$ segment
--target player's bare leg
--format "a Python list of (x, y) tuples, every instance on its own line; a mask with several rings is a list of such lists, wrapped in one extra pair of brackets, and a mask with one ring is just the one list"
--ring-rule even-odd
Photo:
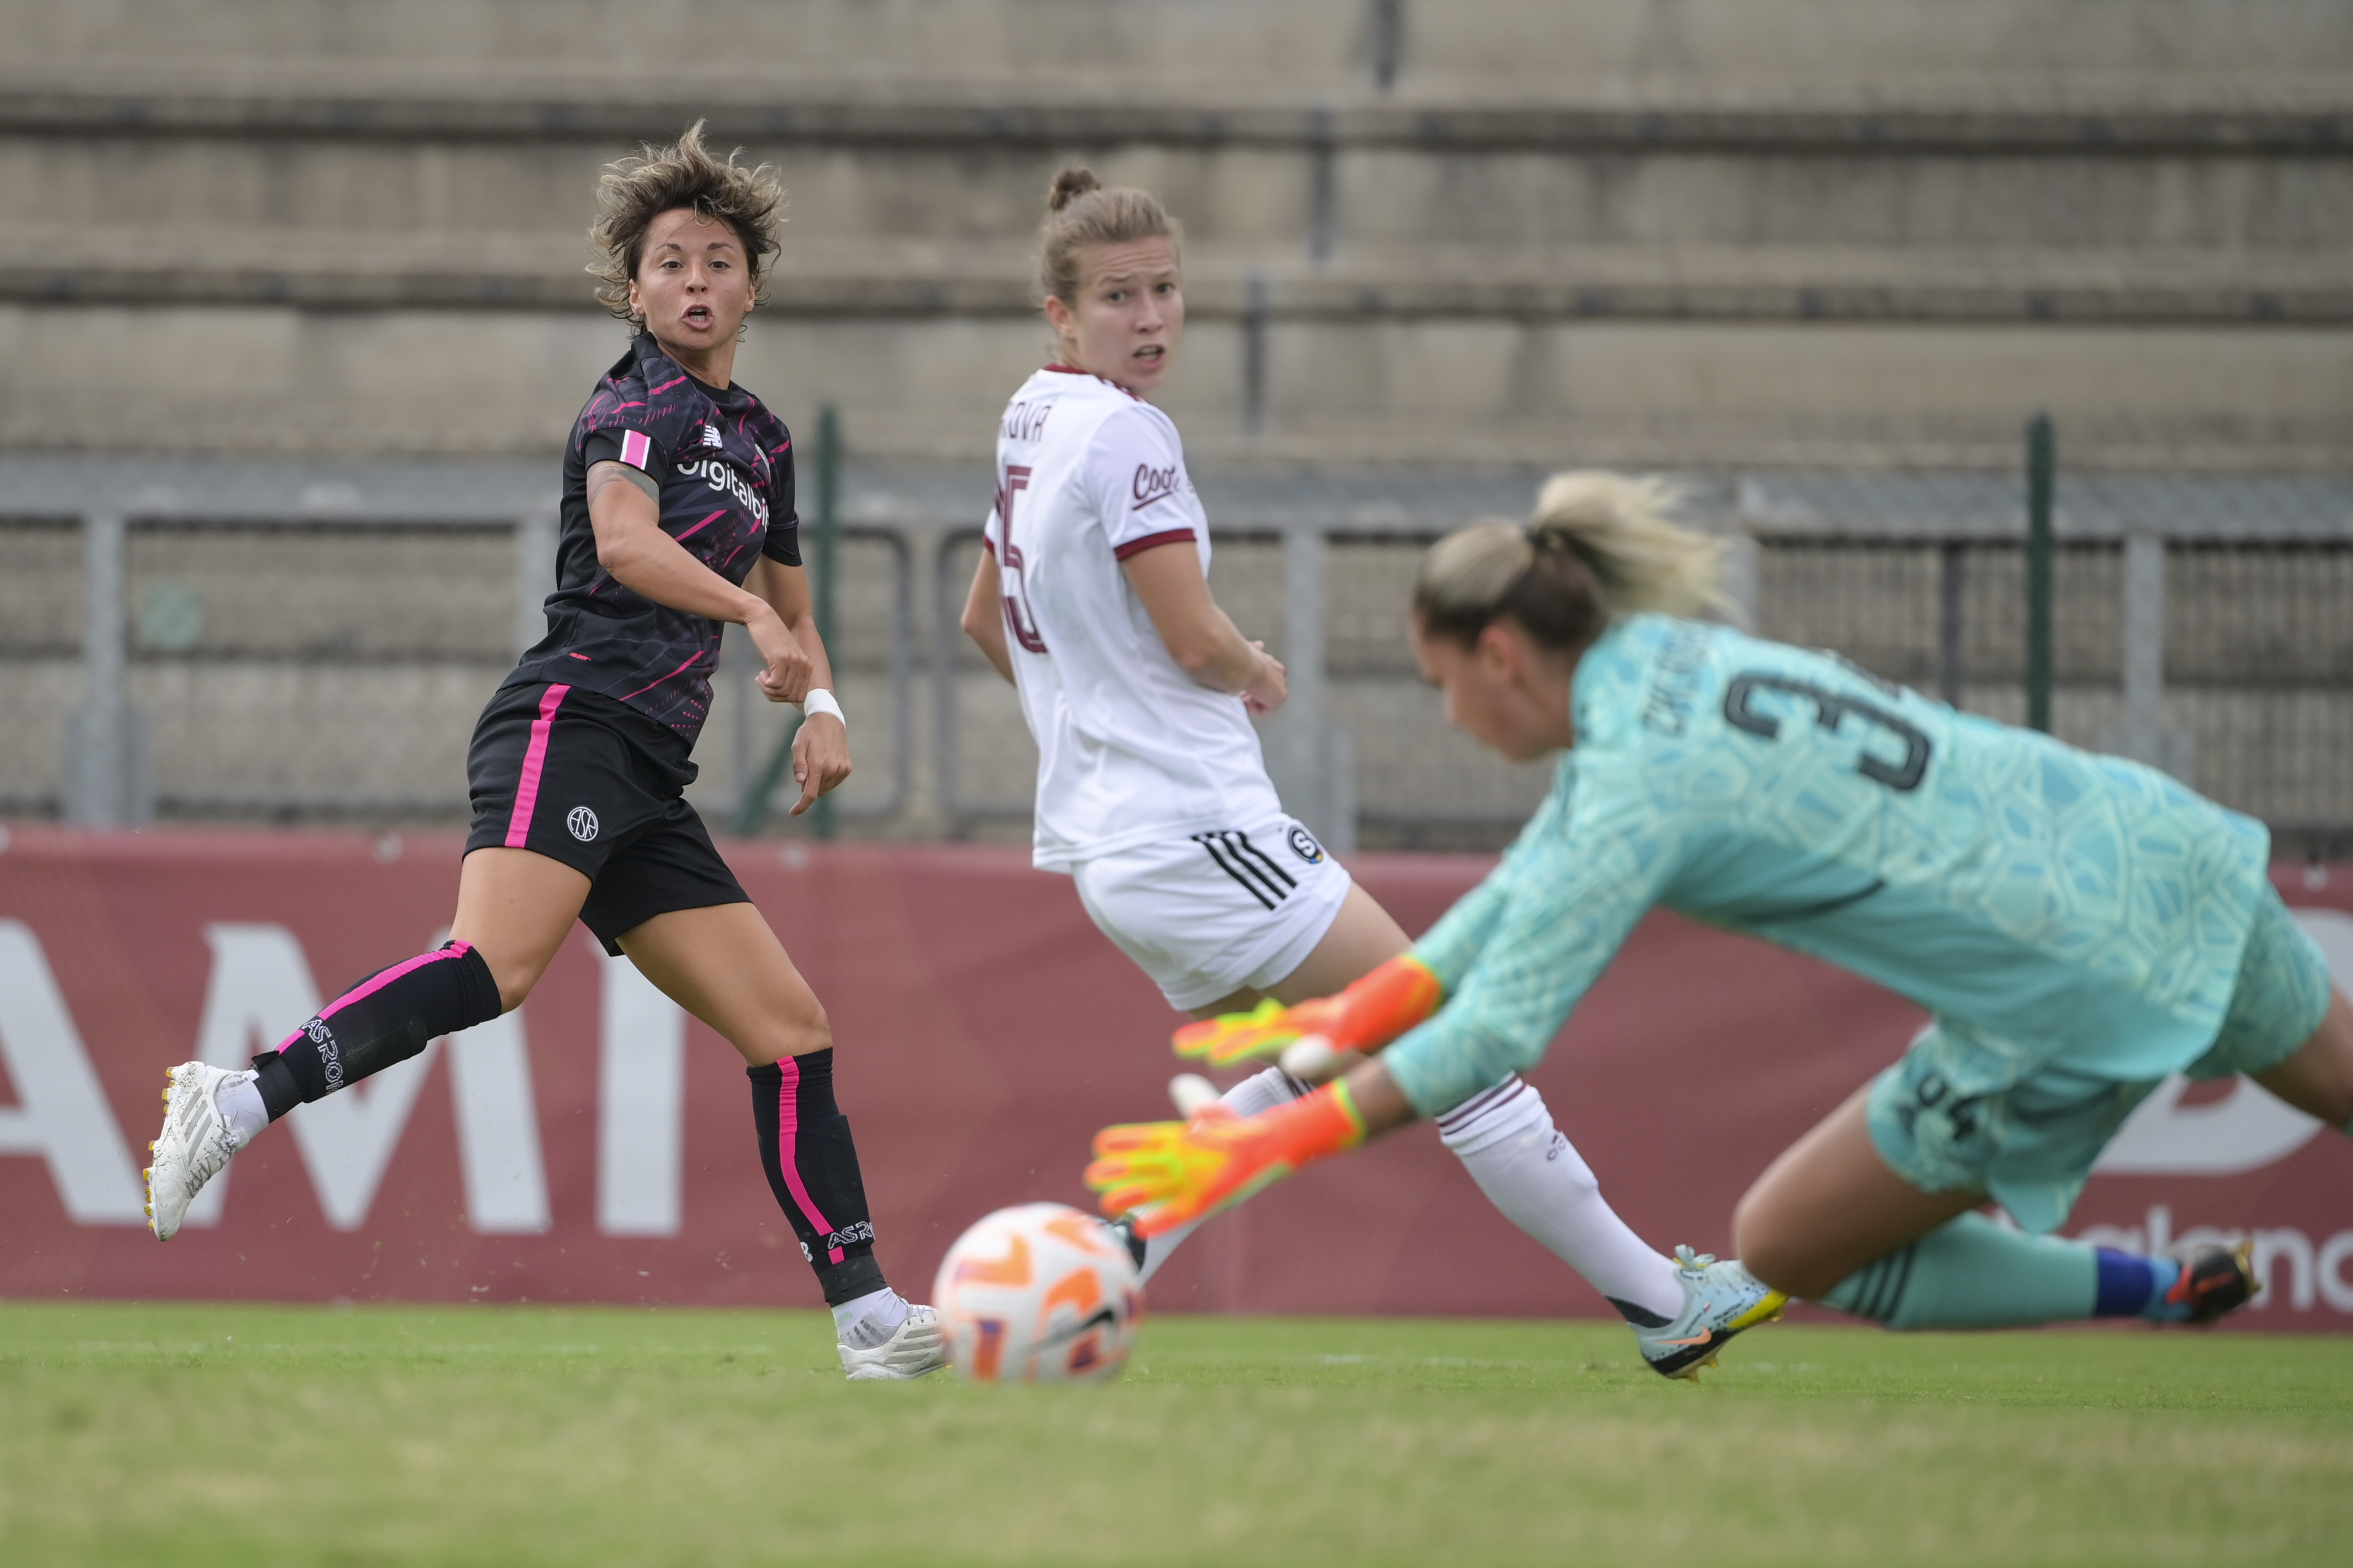
[(1783, 1153), (1753, 1185), (1735, 1211), (1735, 1237), (1744, 1263), (1757, 1277), (1793, 1297), (1818, 1300), (1900, 1329), (2020, 1326), (2105, 1316), (2138, 1316), (2159, 1321), (2205, 1321), (2243, 1303), (2255, 1287), (2245, 1253), (2209, 1247), (2182, 1264), (2018, 1231), (1970, 1212), (1987, 1200), (1978, 1192), (1922, 1193), (1900, 1178), (1881, 1155), (1868, 1127), (1866, 1085)]
[(2353, 1005), (2341, 990), (2331, 989), (2328, 1007), (2319, 1026), (2295, 1052), (2274, 1067), (2253, 1075), (2254, 1081), (2289, 1104), (2348, 1134), (2353, 1134)]
[[(1641, 1334), (1683, 1321), (1692, 1311), (1693, 1282), (1703, 1276), (1654, 1250), (1630, 1230), (1601, 1195), (1598, 1180), (1567, 1137), (1557, 1131), (1539, 1092), (1515, 1076), (1440, 1118), (1440, 1134), (1500, 1212), (1594, 1285)], [(1361, 885), (1352, 885), (1329, 930), (1297, 968), (1265, 992), (1286, 1005), (1335, 994), (1410, 948), (1405, 931)], [(1237, 1114), (1248, 1116), (1293, 1100), (1307, 1085), (1271, 1066), (1226, 1092), (1221, 1100)], [(1172, 1230), (1145, 1242), (1139, 1269), (1147, 1279), (1190, 1232), (1190, 1226)], [(1246, 990), (1193, 1013), (1198, 1019), (1249, 1009), (1261, 994)], [(1361, 1057), (1347, 1052), (1327, 1062), (1318, 1078), (1335, 1076)], [(1764, 1294), (1754, 1289), (1748, 1305)]]
[(1359, 883), (1351, 885), (1340, 910), (1322, 939), (1297, 968), (1266, 992), (1287, 1005), (1334, 994), (1410, 947), (1410, 940), (1388, 912)]
[(588, 876), (552, 858), (523, 848), (483, 847), (465, 856), (450, 936), (471, 944), (484, 958), (498, 986), (501, 1011), (512, 1011), (528, 996), (568, 936), (592, 886)]
[(664, 994), (733, 1045), (752, 1068), (832, 1047), (834, 1044), (825, 1009), (755, 906), (746, 902), (662, 913), (622, 934), (617, 941), (626, 955)]
[(947, 1353), (930, 1307), (910, 1304), (890, 1289), (873, 1255), (874, 1237), (849, 1125), (834, 1100), (834, 1041), (821, 1005), (754, 904), (738, 902), (671, 911), (645, 921), (617, 939), (624, 952), (658, 988), (733, 1045), (748, 1064), (762, 1160), (777, 1203), (795, 1229), (835, 1317), (840, 1363), (853, 1381), (916, 1377), (945, 1364)]
[(1794, 1297), (1818, 1300), (1863, 1266), (1986, 1202), (1983, 1194), (1973, 1193), (1923, 1194), (1892, 1172), (1871, 1140), (1865, 1114), (1870, 1088), (1866, 1084), (1778, 1157), (1741, 1199), (1734, 1216), (1735, 1245), (1752, 1273)]
[(386, 967), (352, 985), (248, 1069), (232, 1069), (199, 1061), (182, 1063), (167, 1074), (164, 1125), (150, 1150), (147, 1209), (151, 1229), (159, 1239), (172, 1239), (198, 1193), (261, 1131), (300, 1104), (322, 1098), (422, 1051), (433, 1037), (482, 1023), (518, 1005), (536, 983), (576, 918), (591, 884), (585, 875), (554, 859), (523, 849), (485, 848), (465, 858), (451, 939), (440, 948)]

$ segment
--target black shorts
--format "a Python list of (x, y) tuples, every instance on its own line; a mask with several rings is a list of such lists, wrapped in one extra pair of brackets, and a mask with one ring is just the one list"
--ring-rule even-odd
[(659, 913), (750, 900), (681, 792), (697, 776), (684, 741), (659, 723), (609, 697), (569, 686), (533, 682), (500, 689), (480, 717), (470, 746), (468, 767), (473, 820), (465, 848), (522, 847), (560, 861), (592, 879), (579, 919), (615, 956), (618, 936)]

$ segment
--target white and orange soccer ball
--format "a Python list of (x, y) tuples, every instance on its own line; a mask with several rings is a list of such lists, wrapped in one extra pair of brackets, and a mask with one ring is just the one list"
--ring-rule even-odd
[(1101, 1220), (1063, 1204), (1036, 1203), (997, 1210), (976, 1222), (951, 1247), (939, 1269), (932, 1297), (960, 1377), (979, 1382), (1108, 1381), (1124, 1366), (1144, 1320), (1144, 1299), (1134, 1263), (1122, 1239)]

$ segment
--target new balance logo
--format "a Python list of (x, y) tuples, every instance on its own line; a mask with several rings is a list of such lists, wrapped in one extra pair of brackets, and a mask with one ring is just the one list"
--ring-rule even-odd
[(1251, 844), (1248, 834), (1232, 829), (1192, 834), (1193, 840), (1202, 845), (1218, 867), (1252, 895), (1267, 910), (1273, 910), (1296, 887), (1295, 879), (1262, 851)]
[(706, 424), (702, 426), (702, 443), (704, 447), (715, 448), (723, 446), (723, 437), (716, 426)]

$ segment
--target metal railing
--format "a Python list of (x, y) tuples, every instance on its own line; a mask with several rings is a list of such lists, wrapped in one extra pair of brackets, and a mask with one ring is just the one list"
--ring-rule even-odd
[[(2353, 839), (2353, 480), (2054, 474), (2043, 572), (2032, 570), (2029, 490), (2020, 473), (1788, 472), (1689, 479), (1693, 515), (1735, 537), (1736, 594), (1761, 635), (1843, 651), (1874, 672), (2006, 722), (2042, 721), (2071, 742), (2148, 762), (2274, 826), (2281, 854), (2345, 853)], [(1440, 519), (1336, 515), (1308, 498), (1287, 519), (1240, 507), (1241, 526), (1218, 529), (1212, 588), (1249, 635), (1264, 636), (1292, 668), (1291, 733), (1266, 727), (1267, 753), (1287, 803), (1334, 841), (1406, 847), (1493, 847), (1509, 837), (1542, 794), (1546, 770), (1510, 768), (1449, 730), (1406, 655), (1404, 611), (1420, 550), (1472, 509)], [(963, 644), (957, 623), (978, 532), (965, 528), (944, 535), (934, 563), (933, 666), (935, 793), (951, 834), (1024, 820), (1034, 756), (1009, 694)], [(1321, 624), (1321, 637), (1293, 637), (1299, 624)], [(1303, 757), (1299, 735), (1328, 737)], [(2040, 618), (2031, 584), (2043, 580)]]
[[(0, 458), (0, 657), (18, 676), (0, 684), (0, 806), (104, 826), (165, 816), (303, 820), (462, 817), (462, 746), (474, 715), (517, 646), (537, 639), (554, 522), (544, 464), (325, 465)], [(1875, 672), (2007, 722), (2029, 720), (2039, 667), (2052, 729), (2070, 742), (2147, 760), (2272, 826), (2284, 855), (2353, 849), (2353, 479), (2074, 474), (2058, 468), (2051, 489), (2049, 630), (2042, 657), (2031, 648), (2028, 494), (2021, 473), (1784, 471), (1689, 478), (1693, 516), (1735, 537), (1737, 593), (1762, 634), (1845, 652)], [(1406, 652), (1404, 614), (1415, 563), (1430, 541), (1476, 514), (1524, 512), (1536, 476), (1203, 476), (1216, 541), (1211, 587), (1240, 626), (1277, 650), (1291, 669), (1291, 704), (1261, 728), (1269, 764), (1288, 806), (1334, 844), (1486, 848), (1504, 840), (1542, 794), (1546, 770), (1507, 766), (1449, 728)], [(959, 629), (986, 485), (960, 468), (929, 476), (852, 469), (844, 477), (832, 649), (860, 742), (860, 773), (840, 795), (843, 830), (903, 836), (1007, 836), (1028, 822), (1036, 756), (1014, 698)], [(731, 636), (696, 793), (715, 823), (746, 806), (787, 714), (757, 700), (738, 639)], [(333, 641), (340, 595), (374, 616), (355, 640)], [(183, 647), (190, 598), (205, 601), (218, 625)], [(209, 772), (188, 763), (197, 730), (222, 731)], [(307, 679), (339, 700), (288, 699)], [(916, 571), (932, 574), (926, 612), (915, 609)]]
[(1820, 473), (1749, 477), (1734, 486), (1730, 520), (1758, 542), (1762, 590), (1756, 620), (1766, 635), (1840, 649), (1876, 672), (2008, 722), (2043, 722), (2068, 742), (2154, 763), (2222, 803), (2268, 822), (2283, 855), (2341, 853), (2353, 846), (2353, 482), (2343, 479), (2073, 474), (2057, 468), (2051, 486), (2046, 633), (2035, 637), (2034, 548), (2018, 476)]
[[(0, 456), (0, 564), (11, 568), (10, 626), (0, 628), (0, 660), (58, 667), (70, 647), (73, 680), (10, 683), (28, 697), (0, 720), (14, 763), (0, 783), (0, 809), (45, 814), (92, 829), (138, 826), (158, 818), (310, 821), (459, 820), (465, 808), (463, 747), (474, 716), (518, 653), (544, 636), (543, 599), (553, 584), (556, 518), (544, 463), (345, 464)], [(841, 809), (848, 818), (890, 818), (904, 809), (913, 779), (913, 570), (909, 540), (893, 529), (854, 526), (837, 531), (847, 554), (879, 552), (883, 563), (861, 562), (854, 602), (880, 598), (884, 611), (846, 638), (836, 662), (858, 679), (879, 669), (884, 680), (860, 718), (882, 721), (892, 744), (880, 795), (855, 777)], [(7, 552), (10, 539), (78, 531), (77, 571), (55, 550)], [(144, 558), (192, 534), (205, 539), (167, 570)], [(158, 729), (179, 737), (180, 768), (159, 767)], [(48, 725), (43, 697), (57, 703), (56, 755), (34, 759)], [(744, 791), (749, 770), (738, 761), (732, 789)], [(743, 707), (716, 729), (744, 728)], [(349, 766), (320, 765), (340, 752)]]

